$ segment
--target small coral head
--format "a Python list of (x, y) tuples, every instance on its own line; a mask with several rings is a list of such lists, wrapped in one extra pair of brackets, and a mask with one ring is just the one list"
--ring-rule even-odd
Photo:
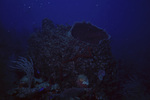
[(86, 88), (89, 84), (88, 78), (84, 75), (79, 75), (76, 81), (77, 85), (78, 86), (84, 88)]

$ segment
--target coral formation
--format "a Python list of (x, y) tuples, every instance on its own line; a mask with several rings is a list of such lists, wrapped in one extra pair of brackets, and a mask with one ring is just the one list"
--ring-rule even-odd
[[(117, 85), (116, 84), (116, 69), (111, 52), (110, 43), (110, 36), (106, 32), (99, 28), (89, 23), (77, 23), (72, 26), (66, 25), (56, 25), (47, 18), (42, 21), (42, 30), (33, 34), (32, 35), (29, 40), (29, 44), (28, 55), (32, 58), (34, 65), (34, 69), (39, 70), (40, 72), (40, 76), (49, 86), (42, 88), (38, 88), (40, 92), (37, 93), (43, 93), (44, 96), (54, 98), (50, 100), (64, 100), (62, 99), (57, 99), (66, 96), (70, 91), (74, 97), (69, 97), (69, 98), (81, 100), (92, 100), (96, 100), (97, 98), (101, 98), (101, 100), (109, 100), (113, 98), (113, 93), (115, 93)], [(105, 70), (105, 76), (104, 73), (100, 73), (100, 70)], [(59, 89), (55, 89), (56, 83)], [(34, 87), (37, 85), (33, 83)], [(81, 93), (83, 95), (78, 95)]]
[(10, 66), (11, 68), (20, 70), (25, 72), (27, 76), (27, 78), (22, 78), (28, 81), (29, 90), (31, 87), (32, 82), (34, 75), (34, 71), (32, 59), (31, 60), (31, 57), (29, 61), (28, 59), (23, 57), (18, 57), (20, 58), (16, 61), (13, 61), (13, 63), (17, 64), (14, 66)]
[(77, 82), (77, 86), (81, 87), (82, 88), (87, 87), (89, 85), (89, 81), (87, 77), (84, 75), (78, 75), (76, 82)]

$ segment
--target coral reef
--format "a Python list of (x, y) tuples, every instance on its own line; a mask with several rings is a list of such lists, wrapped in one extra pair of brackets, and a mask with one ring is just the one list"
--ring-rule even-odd
[[(34, 64), (33, 68), (40, 71), (39, 75), (43, 80), (49, 84), (49, 86), (37, 89), (41, 91), (37, 95), (42, 95), (41, 98), (42, 98), (44, 94), (44, 97), (52, 98), (49, 100), (106, 100), (110, 100), (115, 99), (114, 94), (117, 90), (116, 74), (117, 70), (111, 53), (110, 40), (110, 36), (104, 30), (97, 27), (89, 23), (84, 22), (82, 23), (76, 23), (72, 26), (66, 25), (56, 25), (50, 20), (46, 18), (42, 22), (42, 30), (33, 34), (32, 35), (29, 40), (29, 45), (28, 54), (32, 59)], [(69, 92), (70, 96), (71, 97), (67, 97)], [(32, 89), (37, 85), (34, 83), (34, 87)], [(36, 93), (38, 92), (33, 92)]]

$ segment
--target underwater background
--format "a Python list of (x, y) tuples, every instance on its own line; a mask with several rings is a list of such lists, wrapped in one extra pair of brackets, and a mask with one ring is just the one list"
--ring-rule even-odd
[(150, 100), (150, 77), (149, 73), (150, 67), (150, 43), (149, 39), (150, 29), (150, 8), (148, 0), (1, 0), (0, 3), (0, 96), (1, 100), (77, 100)]

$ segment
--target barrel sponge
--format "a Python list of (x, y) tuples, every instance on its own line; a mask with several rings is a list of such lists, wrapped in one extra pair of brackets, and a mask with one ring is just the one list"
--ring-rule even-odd
[(70, 31), (72, 36), (75, 38), (80, 40), (83, 41), (94, 44), (99, 44), (99, 42), (100, 40), (109, 39), (109, 36), (104, 30), (99, 28), (95, 26), (90, 23), (87, 23), (83, 22), (81, 23), (75, 23), (71, 29)]

